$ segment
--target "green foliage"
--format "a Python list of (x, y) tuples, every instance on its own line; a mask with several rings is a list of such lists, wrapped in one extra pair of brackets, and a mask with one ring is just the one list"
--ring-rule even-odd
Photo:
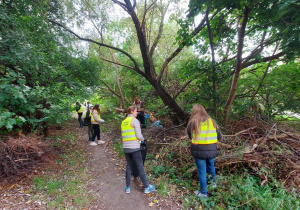
[[(230, 209), (242, 208), (245, 209), (268, 209), (271, 205), (273, 209), (297, 209), (300, 203), (299, 197), (295, 192), (289, 193), (281, 186), (278, 182), (274, 181), (263, 186), (261, 186), (260, 180), (253, 176), (248, 174), (230, 175), (228, 176), (220, 175), (217, 182), (218, 186), (217, 190), (212, 191), (212, 195), (207, 200), (201, 199), (192, 194), (186, 196), (183, 204), (185, 208), (199, 208), (200, 205), (202, 208), (225, 209), (223, 208)], [(208, 186), (210, 191), (212, 186)]]
[[(289, 63), (276, 66), (272, 67), (268, 72), (259, 91), (255, 98), (254, 102), (259, 102), (263, 104), (266, 109), (264, 114), (271, 116), (280, 114), (281, 115), (288, 111), (296, 113), (300, 113), (299, 101), (300, 103), (300, 98), (299, 91), (300, 87), (299, 83), (300, 75), (300, 67), (299, 63)], [(246, 111), (245, 107), (251, 107), (250, 99), (253, 93), (257, 88), (266, 67), (266, 65), (263, 66), (253, 71), (252, 69), (247, 71), (242, 77), (240, 81), (241, 84), (239, 88), (237, 97), (241, 99), (235, 101), (234, 108), (234, 112), (241, 114)]]
[(0, 5), (0, 72), (1, 77), (0, 82), (0, 130), (5, 131), (10, 131), (13, 129), (20, 129), (26, 133), (38, 128), (45, 128), (48, 124), (61, 123), (69, 119), (70, 105), (70, 101), (74, 101), (84, 98), (88, 95), (92, 95), (89, 87), (100, 83), (96, 80), (92, 80), (91, 74), (95, 69), (100, 68), (99, 63), (94, 60), (82, 57), (80, 52), (76, 52), (72, 47), (71, 39), (63, 34), (60, 28), (56, 28), (48, 22), (46, 13), (54, 18), (62, 18), (62, 11), (61, 4), (56, 1), (48, 1), (23, 1), (17, 4), (6, 2)]

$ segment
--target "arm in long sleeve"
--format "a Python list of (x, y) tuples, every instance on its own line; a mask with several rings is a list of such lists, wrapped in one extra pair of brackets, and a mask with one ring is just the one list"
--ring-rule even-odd
[(136, 137), (139, 139), (137, 140), (144, 141), (144, 138), (141, 132), (140, 124), (138, 120), (134, 118), (133, 120), (132, 118), (131, 124), (132, 128), (133, 126), (135, 131)]
[(97, 112), (98, 111), (93, 111), (93, 113), (92, 113), (95, 121), (99, 123), (105, 122), (104, 121), (104, 120), (100, 118), (101, 119), (98, 119)]

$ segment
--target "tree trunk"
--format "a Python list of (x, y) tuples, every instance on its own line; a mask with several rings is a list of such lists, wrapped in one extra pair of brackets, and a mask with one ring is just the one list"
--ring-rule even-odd
[(214, 105), (213, 114), (216, 119), (217, 117), (217, 81), (216, 83), (217, 77), (216, 72), (215, 57), (214, 48), (213, 35), (211, 29), (210, 23), (208, 15), (209, 11), (209, 9), (208, 8), (205, 17), (207, 23), (207, 27), (209, 36), (210, 45), (212, 58), (212, 74), (213, 86), (212, 84), (213, 90), (213, 107)]
[[(242, 68), (242, 59), (243, 47), (245, 32), (248, 19), (249, 15), (251, 10), (247, 7), (246, 6), (244, 13), (243, 19), (242, 21), (241, 28), (238, 28), (238, 43), (237, 56), (235, 70), (229, 95), (225, 105), (224, 112), (224, 125), (225, 127), (228, 121), (229, 113), (231, 107), (234, 100), (237, 88), (237, 85), (239, 77), (240, 72)], [(239, 27), (239, 18), (237, 21), (238, 25), (237, 27)]]
[(187, 116), (185, 113), (173, 99), (164, 88), (161, 84), (161, 83), (156, 80), (152, 79), (151, 79), (149, 80), (148, 80), (155, 89), (159, 96), (162, 100), (164, 104), (170, 108), (172, 112), (176, 113), (174, 114), (170, 114), (170, 117), (173, 123), (178, 125), (180, 121), (184, 121), (187, 117)]

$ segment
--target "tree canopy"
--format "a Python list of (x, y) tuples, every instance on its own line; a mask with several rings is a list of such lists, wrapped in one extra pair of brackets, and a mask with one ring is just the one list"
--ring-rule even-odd
[[(109, 1), (95, 0), (58, 1), (54, 0), (42, 1), (4, 1), (0, 3), (0, 28), (0, 64), (1, 82), (0, 105), (1, 115), (0, 126), (2, 130), (11, 130), (15, 126), (24, 130), (30, 130), (67, 119), (71, 104), (79, 100), (89, 99), (97, 95), (113, 107), (128, 107), (137, 95), (145, 101), (149, 109), (156, 109), (169, 116), (175, 124), (186, 121), (191, 106), (195, 103), (202, 103), (216, 120), (226, 124), (229, 118), (246, 112), (251, 103), (258, 101), (265, 104), (270, 115), (287, 111), (299, 112), (299, 92), (296, 80), (299, 76), (299, 4), (293, 0), (276, 1), (272, 0), (262, 1), (222, 1), (190, 0), (187, 9), (181, 8), (183, 1), (177, 0), (170, 1), (154, 0), (144, 1), (126, 0), (122, 1), (114, 0)], [(282, 87), (279, 79), (289, 84)]]

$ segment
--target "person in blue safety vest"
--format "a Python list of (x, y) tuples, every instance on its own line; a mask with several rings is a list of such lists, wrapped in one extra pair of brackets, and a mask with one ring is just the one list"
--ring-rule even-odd
[(218, 153), (217, 148), (217, 141), (222, 138), (221, 134), (218, 130), (217, 125), (207, 113), (203, 106), (199, 104), (195, 104), (192, 109), (191, 115), (188, 124), (187, 129), (187, 133), (189, 137), (192, 141), (191, 149), (191, 153), (195, 160), (197, 166), (200, 185), (200, 191), (196, 189), (195, 194), (199, 197), (207, 198), (207, 187), (206, 168), (208, 171), (211, 176), (212, 185), (215, 189), (216, 185), (215, 178), (216, 174), (214, 165), (216, 157)]
[(147, 194), (155, 190), (154, 186), (149, 184), (145, 174), (141, 152), (140, 147), (144, 140), (144, 138), (141, 132), (140, 123), (136, 118), (138, 114), (137, 110), (135, 106), (131, 106), (127, 108), (128, 115), (124, 121), (122, 121), (121, 128), (123, 147), (123, 151), (124, 151), (127, 164), (126, 167), (126, 180), (125, 193), (130, 193), (130, 182), (133, 163), (137, 166), (140, 178), (145, 188), (143, 193)]

